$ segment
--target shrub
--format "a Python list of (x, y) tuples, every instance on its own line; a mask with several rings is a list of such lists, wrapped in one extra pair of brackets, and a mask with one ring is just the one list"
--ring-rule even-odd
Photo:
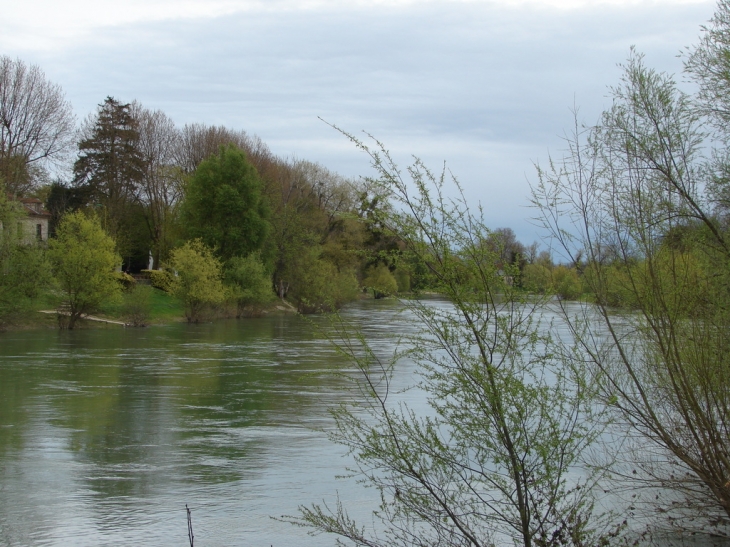
[(174, 282), (174, 274), (168, 270), (144, 270), (144, 273), (149, 277), (152, 287), (168, 292), (169, 292)]
[(183, 246), (172, 251), (168, 267), (178, 274), (172, 278), (168, 291), (183, 300), (187, 322), (198, 322), (204, 319), (206, 313), (212, 306), (222, 303), (226, 297), (226, 291), (222, 281), (222, 269), (220, 261), (213, 255), (213, 251), (200, 240), (187, 241)]
[(370, 266), (366, 271), (366, 275), (362, 282), (363, 286), (373, 291), (373, 297), (378, 298), (394, 294), (398, 291), (398, 283), (396, 279), (385, 264), (381, 263), (375, 266)]

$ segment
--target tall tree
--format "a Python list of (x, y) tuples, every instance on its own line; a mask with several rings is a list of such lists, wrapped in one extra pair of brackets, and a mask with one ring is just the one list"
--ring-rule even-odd
[(200, 163), (212, 155), (217, 154), (221, 146), (232, 145), (244, 151), (249, 159), (257, 168), (261, 172), (267, 164), (274, 161), (273, 155), (260, 138), (248, 134), (244, 131), (231, 129), (223, 126), (210, 126), (198, 123), (185, 125), (180, 132), (180, 138), (176, 154), (176, 163), (187, 173), (193, 173)]
[(0, 56), (0, 179), (4, 179), (7, 191), (13, 194), (22, 194), (32, 187), (49, 163), (63, 160), (71, 148), (75, 121), (70, 103), (66, 100), (63, 92), (59, 86), (48, 81), (40, 68), (6, 56)]
[(269, 208), (263, 193), (263, 184), (255, 168), (248, 160), (244, 152), (230, 145), (220, 148), (216, 154), (201, 162), (186, 187), (181, 212), (183, 224), (190, 238), (199, 238), (208, 246), (215, 249), (216, 255), (225, 262), (235, 256), (245, 256), (262, 248), (270, 231)]
[(272, 241), (274, 249), (274, 281), (279, 295), (282, 299), (290, 289), (295, 293), (303, 293), (312, 287), (303, 287), (310, 272), (302, 271), (311, 260), (310, 256), (301, 250), (323, 246), (322, 251), (334, 250), (327, 240), (333, 234), (341, 214), (349, 211), (352, 201), (341, 178), (316, 164), (304, 161), (288, 161), (279, 165), (275, 176), (269, 181), (267, 192), (274, 211), (272, 218)]
[(144, 170), (139, 189), (139, 198), (142, 204), (143, 215), (151, 242), (152, 267), (157, 268), (162, 260), (166, 259), (169, 252), (172, 247), (175, 234), (174, 223), (177, 207), (182, 197), (184, 181), (184, 172), (175, 159), (180, 147), (180, 133), (176, 128), (172, 120), (160, 110), (152, 111), (144, 108), (138, 103), (133, 103), (132, 114), (137, 123), (139, 134), (138, 149), (142, 157)]
[(497, 254), (500, 265), (519, 265), (525, 262), (525, 258), (526, 250), (524, 245), (518, 241), (514, 231), (510, 228), (496, 228), (490, 235), (485, 244), (491, 247), (492, 251)]
[(88, 186), (92, 196), (93, 205), (97, 208), (104, 227), (115, 240), (125, 256), (134, 245), (134, 207), (140, 203), (141, 184), (145, 175), (145, 162), (139, 147), (140, 136), (138, 123), (133, 116), (131, 105), (122, 103), (111, 97), (107, 97), (105, 101), (99, 106), (95, 116), (87, 121), (87, 135), (78, 143), (79, 155), (74, 165), (74, 185), (79, 186)]

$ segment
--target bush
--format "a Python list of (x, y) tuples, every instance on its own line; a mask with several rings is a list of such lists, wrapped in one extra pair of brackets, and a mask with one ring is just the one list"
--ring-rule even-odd
[(171, 271), (165, 270), (142, 270), (149, 277), (152, 287), (168, 292), (174, 283), (174, 275)]
[(396, 279), (385, 264), (381, 263), (375, 266), (370, 266), (366, 271), (366, 275), (362, 282), (363, 286), (373, 291), (373, 297), (378, 298), (394, 294), (398, 291), (398, 283)]
[(133, 289), (136, 285), (136, 280), (129, 274), (125, 272), (116, 272), (115, 275), (119, 283), (124, 291), (128, 291)]
[(574, 268), (570, 268), (561, 265), (554, 268), (552, 272), (552, 278), (553, 288), (555, 292), (561, 299), (568, 300), (574, 300), (579, 298), (582, 293), (582, 287), (580, 279), (577, 272)]
[(410, 272), (402, 268), (398, 268), (392, 273), (397, 283), (397, 293), (407, 293), (411, 291), (411, 276)]
[(551, 291), (552, 285), (552, 278), (551, 269), (541, 264), (529, 264), (524, 267), (522, 274), (522, 287), (531, 292), (540, 294), (544, 294)]
[(300, 313), (316, 313), (336, 310), (346, 303), (357, 299), (360, 290), (359, 285), (353, 271), (347, 268), (339, 270), (327, 260), (320, 259), (316, 249), (301, 257), (298, 269), (296, 284), (292, 289), (290, 294)]
[(261, 306), (273, 300), (274, 296), (271, 278), (267, 273), (258, 253), (253, 253), (245, 257), (234, 257), (229, 261), (225, 271), (225, 280), (237, 305), (237, 318), (246, 314), (255, 315)]

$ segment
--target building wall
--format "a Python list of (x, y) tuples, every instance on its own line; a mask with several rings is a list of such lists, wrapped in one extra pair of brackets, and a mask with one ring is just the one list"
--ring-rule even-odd
[(13, 226), (4, 226), (0, 221), (0, 230), (4, 231), (7, 229), (10, 236), (16, 238), (18, 243), (27, 245), (42, 242), (47, 242), (49, 233), (49, 220), (51, 216), (45, 209), (41, 201), (35, 198), (19, 199), (17, 202), (19, 205), (17, 218), (13, 221)]
[(19, 219), (16, 228), (18, 232), (18, 237), (20, 243), (27, 244), (32, 244), (36, 242), (46, 242), (48, 238), (48, 220), (46, 217), (29, 215)]

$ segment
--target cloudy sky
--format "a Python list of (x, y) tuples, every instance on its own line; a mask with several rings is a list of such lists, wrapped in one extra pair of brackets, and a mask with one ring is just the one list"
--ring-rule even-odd
[(221, 124), (260, 136), (277, 155), (315, 161), (348, 177), (370, 174), (367, 158), (319, 118), (355, 133), (367, 131), (385, 143), (404, 164), (414, 153), (436, 169), (445, 162), (466, 188), (470, 200), (482, 202), (490, 227), (512, 227), (526, 244), (541, 236), (527, 219), (534, 213), (527, 207), (530, 181), (535, 181), (533, 164), (561, 154), (561, 137), (572, 123), (572, 107), (578, 106), (580, 119), (590, 124), (609, 103), (608, 87), (618, 82), (621, 63), (632, 45), (646, 54), (647, 64), (674, 73), (681, 71), (680, 50), (697, 42), (701, 27), (712, 15), (716, 2), (712, 0), (99, 0), (0, 0), (0, 53), (41, 66), (50, 80), (61, 85), (81, 120), (108, 96), (162, 110), (180, 125), (190, 122)]

